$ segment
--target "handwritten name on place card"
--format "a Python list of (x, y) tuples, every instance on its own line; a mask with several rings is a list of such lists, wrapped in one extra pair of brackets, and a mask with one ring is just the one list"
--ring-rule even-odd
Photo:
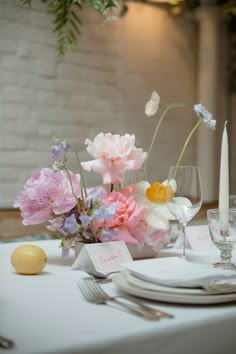
[(102, 272), (108, 272), (122, 269), (121, 264), (122, 263), (128, 260), (133, 260), (127, 248), (126, 244), (122, 241), (116, 241), (114, 242), (110, 242), (98, 244), (93, 244), (89, 245), (87, 250), (93, 263), (96, 270)]
[(186, 228), (186, 237), (187, 241), (189, 244), (190, 248), (194, 251), (204, 251), (216, 248), (212, 241), (208, 230), (208, 227), (200, 226), (195, 226), (190, 228)]
[(97, 243), (84, 245), (81, 251), (72, 266), (72, 270), (81, 269), (81, 268), (89, 273), (96, 275), (119, 271), (123, 269), (121, 263), (133, 260), (126, 245), (124, 241), (114, 241), (116, 242)]

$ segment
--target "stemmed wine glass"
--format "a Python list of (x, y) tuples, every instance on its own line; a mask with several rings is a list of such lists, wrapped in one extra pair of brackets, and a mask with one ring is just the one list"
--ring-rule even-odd
[(208, 224), (211, 238), (213, 242), (220, 251), (220, 257), (221, 261), (217, 264), (220, 268), (227, 269), (236, 269), (235, 264), (231, 262), (232, 254), (233, 249), (236, 247), (236, 209), (208, 209), (207, 214)]
[(185, 259), (185, 244), (186, 234), (185, 229), (189, 221), (197, 214), (201, 207), (202, 203), (202, 196), (201, 181), (199, 167), (195, 166), (170, 166), (169, 172), (166, 193), (166, 200), (167, 206), (169, 210), (175, 217), (179, 223), (181, 228), (182, 238), (182, 251), (181, 258)]

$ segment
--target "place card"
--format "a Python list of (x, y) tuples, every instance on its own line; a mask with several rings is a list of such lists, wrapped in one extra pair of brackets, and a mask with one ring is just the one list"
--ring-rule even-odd
[[(207, 225), (199, 225), (195, 226), (192, 226), (186, 227), (186, 239), (185, 241), (186, 245), (186, 249), (188, 249), (194, 251), (205, 251), (212, 250), (216, 249), (216, 247), (212, 241), (210, 235)], [(178, 249), (182, 247), (182, 239), (181, 234), (177, 239), (174, 245), (174, 248)]]
[(99, 276), (106, 276), (108, 273), (121, 271), (123, 268), (120, 264), (128, 261), (132, 261), (132, 258), (126, 245), (124, 241), (115, 241), (113, 242), (87, 244), (84, 245), (72, 266), (71, 270), (81, 269), (91, 274)]
[(211, 249), (211, 250), (215, 248), (215, 246), (212, 241), (208, 230), (208, 227), (205, 228), (201, 226), (194, 226), (196, 227), (186, 228), (186, 242), (189, 248), (194, 251), (206, 251)]

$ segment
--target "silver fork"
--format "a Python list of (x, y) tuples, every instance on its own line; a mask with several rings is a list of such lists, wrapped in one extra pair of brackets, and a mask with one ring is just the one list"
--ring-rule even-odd
[[(119, 298), (124, 299), (136, 304), (144, 310), (159, 318), (174, 318), (174, 315), (160, 310), (145, 304), (140, 300), (139, 300), (132, 296), (127, 296), (115, 295), (117, 296), (113, 296), (113, 298)], [(104, 291), (98, 283), (97, 285), (98, 280), (93, 278), (85, 278), (83, 279), (87, 282), (93, 282), (97, 284), (95, 288), (99, 288), (100, 292), (102, 292), (104, 296), (108, 296)]]
[(91, 278), (85, 278), (84, 281), (91, 291), (97, 295), (98, 294), (108, 301), (111, 300), (121, 303), (124, 303), (121, 301), (119, 301), (119, 299), (123, 299), (135, 304), (136, 305), (143, 311), (144, 311), (150, 315), (156, 317), (156, 319), (165, 318), (171, 318), (175, 317), (173, 315), (159, 310), (144, 304), (143, 302), (133, 297), (127, 296), (127, 297), (119, 295), (113, 296), (109, 296), (95, 280)]
[(92, 303), (99, 304), (105, 304), (111, 302), (113, 302), (121, 306), (130, 312), (143, 318), (143, 319), (155, 321), (155, 320), (159, 320), (159, 318), (146, 311), (141, 308), (137, 308), (132, 306), (127, 303), (120, 301), (115, 297), (111, 297), (106, 294), (97, 283), (93, 282), (93, 280), (91, 279), (83, 280), (78, 281), (77, 284), (82, 294), (87, 301)]

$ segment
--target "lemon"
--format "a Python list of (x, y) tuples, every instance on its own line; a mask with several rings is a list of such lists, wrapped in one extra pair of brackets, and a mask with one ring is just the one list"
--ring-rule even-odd
[(13, 252), (11, 256), (11, 263), (17, 273), (30, 275), (37, 274), (41, 273), (45, 266), (47, 262), (47, 256), (44, 250), (41, 248), (37, 246), (33, 245), (24, 245), (16, 248)]

